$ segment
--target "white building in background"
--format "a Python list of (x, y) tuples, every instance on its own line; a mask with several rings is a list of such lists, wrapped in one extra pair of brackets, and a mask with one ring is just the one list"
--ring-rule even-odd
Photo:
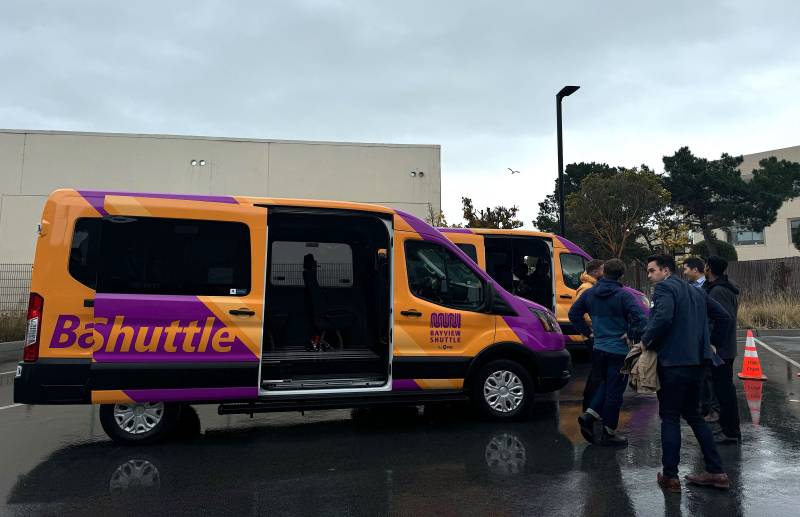
[(0, 263), (32, 263), (36, 231), (44, 202), (51, 191), (60, 188), (221, 195), (240, 195), (341, 200), (384, 204), (425, 218), (431, 206), (436, 213), (441, 209), (440, 146), (267, 140), (186, 136), (13, 130), (0, 130)]
[[(717, 231), (717, 236), (721, 239), (734, 245), (740, 261), (792, 257), (800, 257), (800, 253), (792, 240), (792, 231), (800, 225), (800, 197), (785, 202), (778, 212), (775, 223), (759, 232), (745, 227), (734, 228), (729, 232)], [(800, 162), (800, 146), (787, 148), (751, 154), (743, 156), (743, 161), (739, 169), (745, 179), (752, 177), (753, 170), (759, 168), (759, 161), (773, 156), (780, 160)], [(693, 242), (698, 242), (704, 240), (701, 233), (693, 233)]]

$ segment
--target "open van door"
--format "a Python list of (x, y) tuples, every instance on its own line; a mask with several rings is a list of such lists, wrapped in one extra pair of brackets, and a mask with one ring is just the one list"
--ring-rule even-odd
[(161, 197), (107, 195), (102, 203), (99, 252), (101, 256), (94, 307), (92, 394), (96, 402), (130, 399), (137, 402), (158, 401), (203, 401), (256, 398), (258, 394), (258, 375), (262, 347), (267, 209), (239, 203), (235, 198), (205, 198), (187, 195), (187, 199), (165, 199)]

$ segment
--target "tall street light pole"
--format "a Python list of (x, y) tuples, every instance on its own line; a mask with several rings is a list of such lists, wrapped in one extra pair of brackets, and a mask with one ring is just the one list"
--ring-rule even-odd
[(565, 210), (564, 189), (563, 166), (562, 124), (562, 111), (561, 107), (562, 99), (572, 94), (580, 88), (579, 86), (565, 86), (556, 94), (557, 106), (557, 136), (559, 180), (559, 209), (560, 233), (562, 237), (566, 237)]

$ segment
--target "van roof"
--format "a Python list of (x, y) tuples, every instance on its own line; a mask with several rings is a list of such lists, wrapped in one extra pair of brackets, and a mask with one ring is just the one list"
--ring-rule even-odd
[(546, 237), (552, 237), (556, 234), (531, 230), (513, 229), (501, 229), (479, 228), (436, 228), (443, 233), (470, 233), (482, 235), (500, 235), (517, 236), (521, 235), (525, 236)]
[(53, 192), (49, 198), (56, 200), (63, 197), (79, 196), (84, 198), (103, 215), (103, 201), (106, 196), (115, 196), (139, 198), (152, 198), (204, 202), (235, 204), (324, 208), (363, 211), (390, 214), (397, 213), (393, 209), (383, 206), (374, 204), (342, 201), (263, 197), (243, 196), (228, 196), (184, 194), (154, 193), (61, 189)]

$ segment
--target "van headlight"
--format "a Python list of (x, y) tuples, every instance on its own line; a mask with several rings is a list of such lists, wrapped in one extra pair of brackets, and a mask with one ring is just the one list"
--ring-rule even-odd
[(557, 321), (551, 312), (529, 307), (529, 309), (537, 318), (546, 332), (551, 332), (561, 334), (562, 332), (560, 327)]

